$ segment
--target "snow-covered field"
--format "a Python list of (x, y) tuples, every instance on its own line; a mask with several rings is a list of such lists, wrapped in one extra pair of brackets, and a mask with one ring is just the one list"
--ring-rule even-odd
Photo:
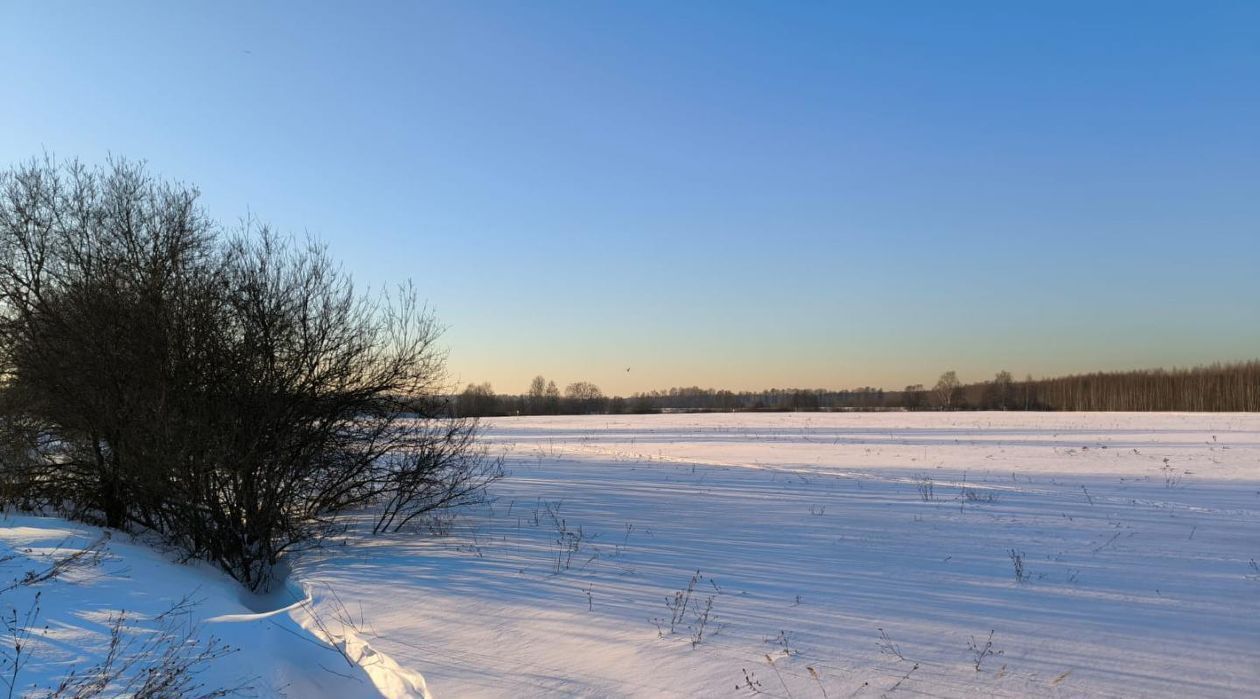
[[(153, 614), (188, 592), (201, 599), (202, 630), (243, 649), (207, 672), (207, 684), (253, 676), (256, 696), (284, 688), (293, 697), (418, 694), (425, 679), (433, 697), (610, 696), (697, 696), (838, 697), (910, 694), (934, 696), (1241, 696), (1260, 690), (1260, 415), (936, 413), (615, 416), (499, 419), (489, 424), (492, 448), (506, 452), (510, 476), (493, 487), (494, 502), (432, 525), (441, 536), (405, 534), (375, 539), (353, 536), (297, 563), (288, 587), (268, 600), (247, 598), (205, 568), (173, 565), (149, 549), (114, 537), (105, 561), (43, 584), (41, 620), (53, 630), (25, 672), (49, 679), (100, 649), (108, 611), (123, 607)], [(97, 531), (49, 520), (9, 518), (0, 534), (2, 579), (18, 577), (68, 537), (90, 541)], [(316, 642), (327, 633), (339, 638), (373, 676)], [(284, 608), (309, 592), (317, 617), (304, 605)], [(9, 592), (0, 608), (25, 604)]]

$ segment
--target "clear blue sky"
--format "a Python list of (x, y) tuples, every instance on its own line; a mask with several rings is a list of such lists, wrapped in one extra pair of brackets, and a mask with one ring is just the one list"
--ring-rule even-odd
[(1260, 2), (934, 2), (124, 3), (0, 2), (0, 157), (6, 165), (45, 152), (100, 162), (110, 153), (147, 160), (156, 172), (200, 185), (209, 212), (228, 222), (250, 212), (282, 229), (321, 237), (363, 285), (414, 279), (446, 324), (452, 377), (517, 393), (539, 372), (561, 383), (590, 379), (613, 393), (695, 384), (738, 388), (928, 384), (947, 367), (971, 381), (1004, 368), (1023, 375), (1260, 357)]

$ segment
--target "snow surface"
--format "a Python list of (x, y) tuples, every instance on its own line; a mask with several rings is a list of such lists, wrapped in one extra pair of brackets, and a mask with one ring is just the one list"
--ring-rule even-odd
[[(1260, 692), (1260, 573), (1249, 561), (1260, 557), (1260, 415), (936, 413), (738, 414), (514, 418), (491, 421), (493, 444), (508, 451), (511, 476), (495, 486), (496, 503), (461, 516), (449, 538), (402, 536), (359, 542), (302, 565), (301, 578), (336, 589), (345, 606), (366, 609), (372, 643), (403, 665), (422, 671), (436, 697), (615, 696), (750, 696), (744, 669), (766, 696), (835, 697), (911, 694), (934, 696), (1238, 696)], [(713, 599), (709, 630), (693, 648), (694, 606), (670, 635), (666, 599), (686, 586), (696, 570), (703, 574), (690, 605)], [(566, 570), (567, 545), (547, 511), (549, 505), (581, 540)], [(1023, 553), (1028, 581), (1016, 583), (1010, 549)], [(976, 670), (972, 641), (982, 650), (991, 630), (994, 652)], [(933, 479), (933, 500), (922, 500), (919, 476)], [(882, 628), (905, 659), (880, 649)], [(665, 619), (663, 638), (652, 618)]]
[[(339, 697), (424, 696), (423, 679), (376, 652), (349, 629), (333, 623), (324, 632), (313, 622), (311, 597), (295, 586), (284, 586), (265, 596), (249, 594), (234, 581), (206, 565), (174, 563), (173, 556), (119, 534), (56, 519), (8, 515), (0, 520), (0, 605), (0, 615), (22, 619), (37, 606), (37, 611), (12, 696), (44, 696), (72, 671), (81, 674), (104, 657), (110, 638), (110, 620), (125, 611), (129, 642), (135, 644), (158, 626), (152, 620), (186, 598), (194, 604), (178, 620), (200, 630), (194, 635), (204, 643), (213, 637), (235, 651), (203, 667), (194, 682), (204, 691), (241, 688), (239, 696)], [(68, 567), (63, 574), (41, 582), (19, 584), (32, 573), (39, 577), (58, 561), (99, 541), (108, 535), (99, 560)], [(0, 642), (5, 660), (14, 658), (12, 636), (0, 625)], [(9, 665), (0, 691), (8, 696)], [(116, 685), (102, 696), (117, 696)]]
[[(103, 564), (44, 584), (42, 617), (55, 634), (28, 670), (36, 680), (54, 678), (101, 650), (104, 616), (120, 607), (153, 615), (192, 590), (206, 631), (243, 650), (208, 671), (206, 684), (256, 676), (255, 695), (300, 697), (417, 696), (456, 697), (587, 696), (713, 696), (822, 697), (879, 696), (1241, 696), (1260, 691), (1260, 450), (1260, 415), (936, 413), (853, 413), (849, 414), (736, 414), (513, 418), (490, 421), (490, 446), (506, 454), (511, 475), (493, 487), (494, 501), (432, 526), (444, 536), (406, 532), (377, 539), (357, 534), (295, 563), (289, 587), (264, 600), (242, 595), (231, 581), (202, 566), (179, 566), (155, 550), (115, 537)], [(51, 548), (81, 545), (100, 531), (53, 520), (9, 517), (0, 528), (0, 551), (21, 554), (0, 566), (5, 581), (46, 560)], [(699, 571), (700, 576), (672, 633), (668, 603)], [(330, 635), (361, 665), (353, 666), (321, 639)], [(1011, 551), (1022, 556), (1026, 580), (1017, 582)], [(698, 643), (692, 644), (709, 601), (711, 613)], [(24, 603), (5, 593), (0, 608)]]

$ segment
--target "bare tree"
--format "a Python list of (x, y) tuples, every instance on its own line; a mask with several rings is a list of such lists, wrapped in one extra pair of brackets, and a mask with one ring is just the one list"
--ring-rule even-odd
[(583, 381), (579, 381), (568, 385), (565, 390), (565, 397), (576, 400), (595, 400), (603, 397), (603, 393), (595, 384)]
[(560, 410), (560, 403), (561, 397), (560, 392), (554, 381), (548, 381), (545, 391), (544, 397), (545, 413), (550, 414), (557, 414)]
[(528, 414), (541, 414), (546, 412), (547, 381), (542, 375), (534, 376), (527, 393), (526, 407)]
[(923, 408), (925, 391), (922, 384), (916, 384), (912, 385), (907, 385), (904, 389), (902, 395), (902, 406), (908, 410), (914, 410)]
[(565, 396), (568, 400), (572, 411), (582, 413), (588, 413), (602, 411), (604, 406), (604, 397), (602, 392), (594, 383), (580, 381), (568, 385), (565, 390)]
[(991, 410), (1006, 410), (1016, 407), (1014, 382), (1011, 373), (1004, 370), (997, 373), (993, 381), (985, 384), (981, 399), (981, 408)]
[(934, 388), (934, 392), (938, 402), (941, 407), (946, 410), (950, 409), (956, 404), (956, 400), (960, 394), (961, 384), (954, 370), (950, 370), (943, 373), (938, 380)]
[(468, 384), (464, 391), (459, 395), (456, 404), (456, 413), (461, 417), (486, 417), (500, 414), (499, 401), (490, 383), (486, 382), (481, 384)]

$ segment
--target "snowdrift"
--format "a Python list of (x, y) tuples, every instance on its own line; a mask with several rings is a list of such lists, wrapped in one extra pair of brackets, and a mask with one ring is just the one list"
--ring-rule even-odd
[[(123, 614), (122, 646), (137, 650), (157, 634), (162, 618), (195, 653), (215, 645), (222, 652), (192, 668), (194, 695), (230, 689), (243, 696), (272, 697), (399, 698), (428, 696), (422, 676), (399, 666), (359, 637), (352, 626), (314, 615), (318, 596), (291, 583), (265, 596), (249, 594), (232, 580), (206, 565), (176, 563), (169, 555), (119, 534), (51, 518), (4, 516), (0, 524), (0, 613), (26, 626), (26, 641), (19, 657), (14, 696), (41, 695), (56, 688), (68, 675), (84, 676), (108, 654), (114, 622)], [(120, 688), (128, 677), (146, 671), (139, 665), (115, 682)], [(10, 644), (4, 660), (12, 664), (15, 655)]]

